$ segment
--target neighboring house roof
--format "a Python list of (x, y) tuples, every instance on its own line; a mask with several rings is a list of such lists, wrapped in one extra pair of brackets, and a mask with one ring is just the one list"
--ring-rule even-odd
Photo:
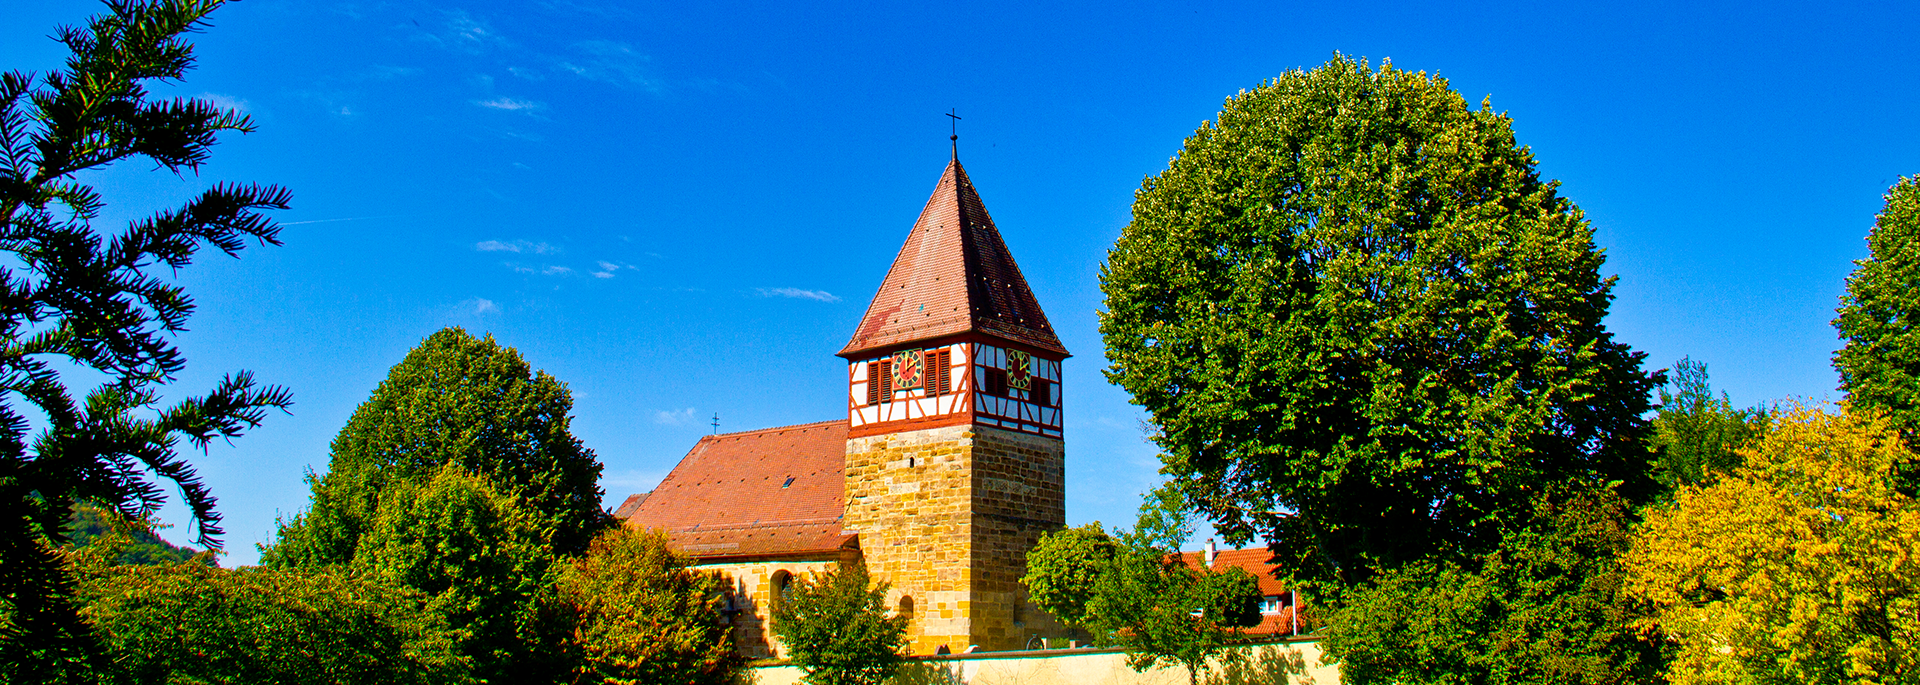
[(855, 544), (855, 536), (842, 532), (845, 446), (848, 426), (845, 420), (817, 423), (703, 437), (624, 522), (630, 528), (663, 528), (674, 548), (697, 558), (814, 555), (830, 554)]
[(983, 333), (1062, 355), (1066, 353), (960, 163), (954, 158), (944, 172), (852, 338), (837, 355), (847, 357), (910, 343), (973, 333)]
[(613, 513), (613, 517), (618, 520), (625, 520), (631, 516), (648, 497), (649, 493), (637, 493), (629, 496)]
[[(1276, 567), (1269, 562), (1273, 555), (1266, 547), (1253, 549), (1221, 550), (1215, 553), (1212, 568), (1238, 567), (1257, 577), (1261, 594), (1267, 597), (1282, 597), (1284, 605), (1277, 613), (1263, 613), (1261, 625), (1246, 629), (1246, 633), (1255, 635), (1282, 634), (1292, 633), (1294, 627), (1292, 598), (1284, 584), (1275, 575)], [(1205, 552), (1182, 552), (1182, 561), (1189, 566), (1198, 568), (1205, 564)], [(1304, 631), (1308, 627), (1303, 623), (1298, 627)]]

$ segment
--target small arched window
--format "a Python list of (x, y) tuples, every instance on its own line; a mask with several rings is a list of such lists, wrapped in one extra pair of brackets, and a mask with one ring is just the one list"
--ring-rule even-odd
[(771, 581), (772, 600), (776, 606), (784, 606), (791, 596), (792, 584), (792, 576), (787, 570), (778, 570), (773, 575)]
[(913, 617), (915, 608), (913, 599), (909, 596), (903, 596), (898, 600), (896, 616), (907, 618), (910, 622)]

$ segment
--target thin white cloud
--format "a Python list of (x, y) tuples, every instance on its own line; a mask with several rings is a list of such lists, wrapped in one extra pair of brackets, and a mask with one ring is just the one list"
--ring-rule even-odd
[(249, 101), (236, 96), (207, 92), (203, 92), (195, 98), (208, 102), (221, 109), (238, 111), (242, 113), (247, 113), (251, 111)]
[(446, 21), (436, 30), (421, 25), (422, 32), (416, 35), (417, 39), (434, 44), (442, 48), (472, 54), (479, 54), (490, 49), (511, 47), (512, 43), (482, 19), (476, 17), (463, 10), (445, 12)]
[(474, 104), (483, 107), (507, 111), (526, 112), (533, 112), (545, 109), (544, 103), (505, 97), (499, 97), (489, 100), (475, 100)]
[(654, 420), (657, 424), (678, 426), (692, 425), (695, 420), (696, 409), (690, 407), (680, 410), (663, 410), (655, 412)]
[(522, 240), (507, 241), (493, 240), (486, 240), (475, 244), (473, 249), (484, 252), (503, 252), (547, 255), (560, 253), (560, 249), (547, 243)]
[(599, 269), (590, 273), (597, 278), (612, 278), (622, 269), (632, 269), (637, 268), (631, 265), (617, 263), (606, 261), (598, 261), (597, 265)]
[(566, 275), (572, 273), (573, 269), (563, 266), (554, 265), (547, 267), (540, 272), (544, 275)]
[(463, 311), (475, 315), (482, 315), (500, 312), (499, 306), (491, 300), (476, 297), (460, 302), (458, 308)]
[(664, 88), (662, 81), (653, 76), (649, 67), (651, 58), (634, 50), (632, 46), (621, 42), (602, 40), (591, 40), (576, 43), (573, 47), (578, 54), (574, 58), (560, 60), (556, 65), (560, 70), (571, 73), (583, 79), (639, 88), (653, 92), (661, 92)]
[(786, 287), (778, 288), (761, 288), (757, 290), (762, 297), (779, 297), (799, 299), (806, 299), (824, 302), (838, 302), (840, 298), (826, 291), (818, 290), (810, 290)]

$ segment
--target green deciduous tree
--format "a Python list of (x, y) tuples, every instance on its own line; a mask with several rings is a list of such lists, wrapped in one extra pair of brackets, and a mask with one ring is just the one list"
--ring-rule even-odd
[(1101, 583), (1103, 574), (1118, 552), (1118, 547), (1098, 521), (1086, 525), (1043, 534), (1027, 555), (1027, 570), (1021, 581), (1034, 605), (1069, 626), (1086, 628), (1090, 625), (1087, 609)]
[(248, 117), (200, 99), (150, 100), (145, 83), (181, 79), (195, 62), (188, 34), (201, 29), (222, 0), (115, 0), (83, 27), (60, 27), (55, 37), (72, 52), (64, 67), (42, 75), (11, 71), (0, 76), (0, 249), (9, 255), (0, 271), (0, 460), (0, 605), (10, 619), (0, 623), (0, 680), (19, 684), (62, 677), (62, 664), (84, 659), (87, 631), (76, 619), (71, 583), (56, 557), (75, 501), (91, 500), (139, 519), (164, 501), (163, 481), (177, 487), (198, 529), (197, 544), (217, 548), (221, 531), (213, 498), (177, 450), (182, 439), (197, 448), (218, 437), (236, 437), (263, 419), (265, 409), (291, 404), (282, 388), (257, 386), (245, 371), (229, 376), (210, 393), (162, 407), (159, 391), (183, 369), (186, 360), (170, 341), (195, 310), (191, 296), (164, 277), (188, 265), (204, 246), (237, 256), (249, 239), (277, 245), (278, 227), (258, 211), (287, 208), (289, 193), (273, 186), (215, 184), (177, 209), (159, 212), (118, 232), (95, 230), (106, 202), (81, 175), (139, 157), (175, 173), (197, 171), (221, 131), (252, 131)]
[(423, 609), (421, 596), (398, 587), (335, 570), (318, 571), (252, 568), (234, 571), (188, 562), (179, 564), (116, 568), (82, 585), (83, 615), (97, 630), (113, 665), (100, 675), (100, 682), (135, 684), (155, 683), (365, 685), (405, 684), (438, 685), (468, 682), (466, 660), (456, 654), (454, 634), (437, 614)]
[(1044, 535), (1028, 556), (1028, 570), (1022, 580), (1036, 605), (1071, 625), (1088, 630), (1098, 643), (1126, 649), (1129, 667), (1140, 670), (1172, 665), (1184, 666), (1193, 680), (1208, 672), (1210, 662), (1240, 636), (1238, 629), (1260, 624), (1258, 579), (1239, 568), (1198, 568), (1185, 562), (1179, 550), (1193, 532), (1181, 509), (1178, 491), (1163, 486), (1148, 493), (1136, 527), (1113, 538), (1097, 523)]
[(490, 336), (480, 340), (455, 327), (431, 335), (397, 364), (368, 400), (362, 403), (333, 442), (328, 473), (312, 479), (312, 509), (281, 527), (278, 543), (264, 555), (269, 563), (336, 564), (351, 561), (388, 484), (427, 478), (443, 464), (455, 464), (480, 475), (531, 512), (542, 542), (558, 553), (578, 554), (609, 521), (601, 508), (597, 480), (602, 467), (592, 452), (569, 433), (571, 397), (565, 385), (545, 372), (534, 372), (516, 350), (500, 347)]
[(106, 657), (85, 680), (106, 683), (270, 683), (330, 685), (352, 683), (467, 683), (467, 662), (455, 652), (455, 634), (435, 612), (425, 611), (423, 595), (363, 574), (349, 574), (337, 569), (317, 571), (251, 568), (232, 571), (212, 567), (208, 552), (186, 562), (154, 563), (129, 552), (142, 545), (150, 524), (102, 512), (100, 530), (87, 544), (63, 549), (63, 558), (78, 578), (83, 617), (96, 632)]
[(582, 655), (575, 672), (575, 682), (638, 685), (657, 683), (684, 683), (688, 685), (719, 685), (735, 682), (743, 665), (732, 644), (730, 625), (717, 619), (728, 583), (720, 574), (690, 570), (688, 558), (670, 552), (664, 533), (615, 528), (598, 535), (586, 554), (563, 566), (558, 583), (562, 600), (576, 613), (574, 638)]
[(1659, 390), (1661, 407), (1653, 420), (1650, 442), (1657, 452), (1653, 477), (1669, 490), (1685, 485), (1702, 485), (1739, 467), (1741, 460), (1736, 450), (1759, 436), (1765, 429), (1769, 414), (1761, 408), (1735, 410), (1723, 392), (1717, 399), (1712, 393), (1705, 364), (1684, 358), (1676, 364), (1668, 385)]
[(446, 463), (424, 480), (401, 480), (388, 485), (354, 559), (345, 567), (428, 596), (424, 608), (444, 618), (460, 634), (459, 649), (472, 658), (475, 675), (490, 682), (549, 683), (571, 669), (570, 653), (562, 647), (569, 625), (552, 589), (555, 557), (542, 543), (534, 514), (491, 486), (484, 477)]
[(1618, 556), (1629, 546), (1631, 519), (1624, 500), (1606, 490), (1587, 490), (1540, 496), (1532, 525), (1511, 531), (1498, 551), (1464, 562), (1426, 560), (1387, 572), (1369, 586), (1350, 592), (1329, 620), (1323, 647), (1328, 659), (1340, 663), (1343, 682), (1359, 685), (1522, 684), (1620, 684), (1657, 682), (1665, 662), (1660, 643), (1642, 640), (1635, 622), (1651, 613), (1646, 604), (1629, 601), (1624, 592), (1626, 575)]
[(517, 352), (451, 327), (431, 335), (395, 367), (334, 440), (328, 473), (310, 478), (313, 494), (311, 510), (281, 525), (278, 543), (262, 551), (265, 564), (289, 568), (349, 567), (366, 570), (430, 595), (429, 605), (465, 634), (460, 649), (473, 658), (475, 675), (491, 681), (538, 682), (567, 677), (575, 665), (566, 645), (571, 626), (552, 584), (559, 559), (584, 552), (591, 537), (610, 522), (599, 508), (599, 461), (568, 430), (571, 399), (566, 387), (548, 374), (533, 372)]
[(1633, 548), (1625, 560), (1631, 594), (1653, 604), (1656, 612), (1644, 622), (1678, 644), (1670, 678), (1675, 683), (1781, 684), (1920, 683), (1920, 504), (1897, 490), (1896, 466), (1914, 459), (1888, 416), (1878, 410), (1843, 407), (1839, 414), (1799, 405), (1785, 409), (1765, 436), (1743, 451), (1744, 466), (1704, 487), (1682, 487), (1672, 502), (1655, 507), (1636, 530)]
[(1582, 212), (1538, 174), (1532, 153), (1515, 141), (1511, 120), (1484, 103), (1475, 110), (1442, 79), (1339, 57), (1312, 71), (1292, 71), (1227, 101), (1218, 117), (1190, 137), (1167, 171), (1147, 179), (1136, 195), (1132, 218), (1103, 266), (1101, 330), (1112, 365), (1107, 374), (1148, 411), (1166, 468), (1193, 506), (1231, 541), (1266, 538), (1298, 580), (1346, 586), (1418, 559), (1483, 555), (1529, 515), (1539, 483), (1621, 481), (1631, 499), (1650, 495), (1643, 418), (1658, 378), (1641, 370), (1642, 355), (1615, 341), (1603, 325), (1614, 281), (1599, 274), (1603, 259)]
[[(120, 555), (111, 561), (116, 565), (160, 565), (184, 562), (200, 556), (194, 550), (168, 543), (152, 531), (160, 526), (141, 523), (129, 523), (117, 513), (89, 504), (83, 503), (75, 507), (68, 543), (69, 548), (85, 547), (101, 537), (118, 533), (126, 537), (124, 543), (115, 545)], [(211, 564), (211, 555), (202, 558)]]
[(1128, 665), (1138, 671), (1175, 664), (1184, 666), (1193, 682), (1209, 671), (1208, 661), (1221, 653), (1239, 634), (1238, 629), (1260, 624), (1259, 604), (1262, 598), (1256, 578), (1237, 567), (1202, 569), (1185, 564), (1177, 554), (1123, 536), (1124, 543), (1102, 574), (1101, 582), (1086, 610), (1091, 628), (1102, 642), (1126, 650)]
[[(1920, 444), (1920, 175), (1901, 179), (1886, 193), (1884, 207), (1868, 237), (1870, 256), (1857, 262), (1834, 323), (1845, 343), (1832, 362), (1841, 375), (1841, 387), (1853, 407), (1880, 409), (1907, 440)], [(1901, 466), (1902, 487), (1910, 494), (1920, 490), (1920, 467), (1910, 464)]]
[(773, 630), (791, 661), (805, 672), (804, 680), (811, 685), (879, 685), (890, 678), (904, 659), (906, 616), (889, 616), (885, 605), (886, 583), (873, 584), (863, 564), (845, 563), (823, 574), (793, 577), (787, 597), (772, 604)]

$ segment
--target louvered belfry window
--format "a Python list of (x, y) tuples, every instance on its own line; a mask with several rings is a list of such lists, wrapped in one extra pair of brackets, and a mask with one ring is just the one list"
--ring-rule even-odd
[(880, 378), (881, 370), (879, 361), (870, 361), (867, 366), (867, 395), (866, 404), (870, 406), (878, 404), (881, 396), (880, 389)]
[[(878, 368), (878, 401), (884, 403), (892, 401), (894, 389), (892, 383), (892, 358), (882, 358), (877, 362)], [(870, 379), (870, 384), (874, 382)]]
[(951, 351), (947, 349), (925, 351), (924, 357), (930, 367), (926, 371), (927, 396), (937, 396), (952, 393), (951, 376)]

